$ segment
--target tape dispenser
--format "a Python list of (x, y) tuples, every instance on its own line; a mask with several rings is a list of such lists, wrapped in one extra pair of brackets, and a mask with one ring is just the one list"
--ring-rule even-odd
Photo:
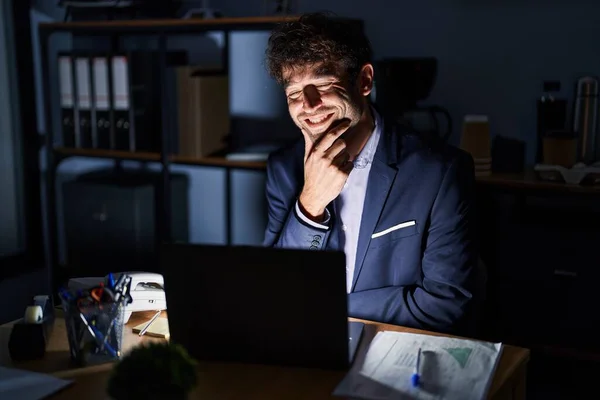
[(8, 345), (10, 356), (13, 361), (21, 361), (37, 359), (44, 356), (47, 342), (54, 323), (54, 315), (52, 302), (49, 296), (45, 295), (34, 296), (32, 304), (26, 307), (23, 318), (14, 324), (10, 336)]

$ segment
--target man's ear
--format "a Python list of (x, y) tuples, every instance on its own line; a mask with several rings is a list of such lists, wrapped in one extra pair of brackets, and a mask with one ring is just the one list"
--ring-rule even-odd
[(358, 87), (359, 93), (363, 96), (368, 96), (371, 92), (373, 88), (374, 78), (374, 69), (372, 64), (368, 63), (361, 68), (358, 77)]

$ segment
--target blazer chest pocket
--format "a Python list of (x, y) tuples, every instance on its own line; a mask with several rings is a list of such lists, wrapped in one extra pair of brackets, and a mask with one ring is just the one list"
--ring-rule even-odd
[(420, 232), (418, 230), (418, 225), (415, 220), (409, 220), (382, 230), (377, 230), (371, 237), (371, 247), (377, 247), (385, 245), (398, 239), (409, 237), (415, 235)]

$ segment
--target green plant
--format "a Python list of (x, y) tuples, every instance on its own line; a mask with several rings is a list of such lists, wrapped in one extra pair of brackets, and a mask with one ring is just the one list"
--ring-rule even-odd
[(189, 355), (183, 346), (172, 343), (155, 343), (140, 346), (133, 349), (114, 366), (108, 382), (107, 393), (114, 400), (128, 399), (132, 400), (173, 399), (185, 399), (197, 382), (196, 362)]

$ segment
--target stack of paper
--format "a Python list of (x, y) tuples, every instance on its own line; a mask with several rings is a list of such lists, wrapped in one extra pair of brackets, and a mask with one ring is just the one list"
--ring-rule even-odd
[(38, 400), (43, 399), (57, 392), (70, 385), (73, 381), (59, 379), (50, 375), (5, 367), (0, 367), (0, 399)]
[[(338, 396), (368, 399), (456, 399), (466, 400), (486, 398), (502, 351), (502, 344), (398, 332), (384, 331), (378, 333), (371, 343), (364, 360), (358, 359), (350, 371), (333, 393)], [(420, 384), (414, 388), (411, 379), (415, 369), (419, 347), (422, 351), (419, 370)]]
[[(149, 326), (145, 334), (151, 337), (166, 338), (167, 340), (170, 336), (169, 326), (168, 323), (168, 319), (163, 317), (159, 317)], [(139, 334), (146, 326), (149, 322), (145, 322), (132, 328), (133, 333)]]

